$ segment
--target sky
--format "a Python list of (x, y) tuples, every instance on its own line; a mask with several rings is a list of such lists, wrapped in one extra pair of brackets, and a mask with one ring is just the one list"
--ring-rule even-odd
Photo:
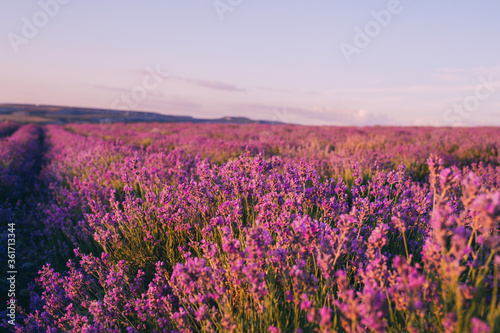
[(2, 0), (0, 6), (0, 103), (25, 103), (145, 111), (205, 118), (236, 116), (311, 125), (500, 126), (500, 2), (496, 0), (420, 0), (357, 1), (323, 0), (145, 0), (45, 0), (35, 1)]

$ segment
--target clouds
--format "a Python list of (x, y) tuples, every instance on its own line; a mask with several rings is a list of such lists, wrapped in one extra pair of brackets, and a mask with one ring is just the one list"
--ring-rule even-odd
[[(186, 115), (203, 114), (205, 110), (203, 105), (192, 100), (178, 95), (166, 94), (160, 91), (156, 91), (149, 94), (135, 106), (133, 111), (149, 111), (158, 112), (164, 114)], [(102, 91), (107, 91), (111, 94), (107, 94), (113, 101), (117, 98), (124, 94), (130, 94), (131, 89), (115, 87), (104, 85), (94, 85), (93, 87)], [(101, 105), (102, 108), (121, 109), (125, 110), (127, 108), (121, 108), (122, 104), (118, 104), (110, 101), (107, 105)]]
[(152, 96), (140, 104), (142, 108), (150, 110), (154, 110), (162, 114), (184, 115), (189, 116), (203, 116), (206, 112), (205, 108), (202, 103), (197, 103), (191, 100), (184, 98), (180, 96)]
[[(165, 114), (181, 114), (204, 118), (230, 116), (242, 116), (257, 120), (267, 120), (293, 124), (316, 125), (355, 125), (359, 126), (382, 125), (392, 125), (400, 123), (397, 119), (370, 107), (378, 104), (371, 101), (369, 96), (376, 96), (377, 100), (391, 95), (391, 99), (397, 97), (394, 91), (389, 94), (382, 93), (386, 88), (377, 87), (373, 88), (355, 89), (346, 88), (329, 90), (323, 93), (314, 94), (297, 91), (293, 94), (285, 90), (271, 92), (258, 89), (251, 90), (236, 84), (214, 80), (190, 79), (178, 76), (171, 76), (165, 79), (172, 82), (160, 91), (153, 93), (138, 105), (138, 110), (156, 111)], [(127, 89), (95, 84), (95, 88), (109, 91), (119, 95), (127, 92)], [(174, 96), (172, 92), (180, 92), (178, 84), (192, 86), (207, 90), (203, 96), (198, 89), (185, 89)], [(358, 104), (356, 109), (348, 105)], [(231, 98), (235, 92), (242, 94), (234, 94), (238, 98)], [(417, 91), (422, 88), (415, 88), (411, 91)], [(395, 102), (390, 100), (386, 103)], [(363, 95), (363, 99), (358, 98)]]
[(244, 114), (253, 119), (262, 119), (294, 124), (315, 125), (335, 125), (339, 126), (354, 125), (360, 126), (383, 125), (392, 125), (394, 122), (386, 115), (368, 111), (364, 109), (356, 110), (344, 110), (322, 107), (311, 107), (313, 108), (281, 106), (271, 104), (249, 103), (242, 103), (238, 104), (226, 105), (224, 109), (231, 110), (236, 113)]
[(217, 81), (197, 80), (188, 80), (188, 82), (189, 82), (200, 87), (202, 87), (210, 89), (227, 91), (240, 92), (245, 91), (247, 90), (237, 87), (236, 85), (230, 84), (225, 83)]
[(185, 82), (191, 85), (212, 90), (216, 90), (230, 92), (244, 92), (248, 90), (240, 87), (235, 84), (218, 81), (214, 81), (199, 79), (193, 79), (181, 77), (172, 77), (173, 80), (177, 80)]
[(492, 75), (496, 78), (500, 78), (500, 66), (491, 66), (487, 67), (483, 66), (484, 67), (464, 68), (456, 68), (450, 67), (440, 68), (436, 69), (435, 73), (433, 76), (437, 81), (447, 85), (455, 86), (458, 84), (463, 85), (469, 83), (480, 76), (488, 76)]
[(126, 89), (126, 88), (115, 87), (113, 86), (96, 84), (96, 85), (91, 86), (97, 89), (102, 90), (112, 91), (118, 93), (128, 93), (130, 90), (130, 88)]
[(346, 110), (320, 107), (313, 108), (314, 113), (318, 119), (322, 119), (328, 122), (329, 121), (339, 125), (373, 126), (374, 125), (393, 125), (394, 121), (390, 119), (387, 115), (376, 112), (372, 112), (365, 109), (351, 110)]
[[(204, 118), (214, 118), (228, 116), (239, 116), (286, 123), (310, 125), (353, 125), (358, 126), (391, 125), (430, 126), (448, 125), (442, 121), (443, 116), (450, 107), (474, 91), (477, 85), (475, 74), (500, 71), (500, 66), (469, 68), (438, 68), (422, 84), (402, 85), (390, 85), (382, 79), (376, 82), (370, 82), (357, 86), (348, 85), (317, 91), (258, 86), (246, 86), (242, 84), (215, 79), (193, 78), (181, 75), (170, 75), (165, 78), (164, 86), (139, 104), (137, 110), (156, 111), (165, 114), (181, 114)], [(491, 100), (484, 102), (475, 114), (474, 119), (467, 119), (460, 124), (467, 127), (472, 124), (487, 123), (489, 118), (492, 123), (498, 123), (498, 98), (492, 96)], [(111, 92), (116, 96), (128, 92), (124, 89), (107, 85), (94, 85), (95, 88)]]

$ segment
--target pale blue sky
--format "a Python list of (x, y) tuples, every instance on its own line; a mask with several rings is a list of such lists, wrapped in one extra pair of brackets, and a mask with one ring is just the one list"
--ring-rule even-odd
[[(153, 0), (149, 1), (125, 0), (52, 0), (30, 1), (5, 0), (0, 3), (0, 103), (27, 103), (141, 110), (206, 118), (225, 116), (239, 116), (304, 124), (385, 125), (500, 125), (500, 2), (496, 0), (389, 1), (221, 0)], [(346, 58), (340, 46), (348, 44), (357, 51)], [(218, 14), (213, 3), (229, 6), (233, 10)], [(389, 14), (380, 18), (391, 22), (377, 22), (372, 12)], [(368, 32), (369, 45), (356, 31)], [(146, 68), (158, 70), (162, 73), (154, 78)], [(31, 23), (38, 31), (29, 31)]]

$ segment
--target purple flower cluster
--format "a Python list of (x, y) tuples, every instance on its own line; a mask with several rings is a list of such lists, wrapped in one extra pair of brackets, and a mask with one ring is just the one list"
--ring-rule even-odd
[(20, 124), (12, 122), (6, 121), (1, 123), (0, 124), (0, 137), (3, 137), (8, 136), (15, 132), (20, 126)]

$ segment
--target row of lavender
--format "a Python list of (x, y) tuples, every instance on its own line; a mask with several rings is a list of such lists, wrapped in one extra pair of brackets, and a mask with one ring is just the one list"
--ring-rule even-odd
[(5, 137), (0, 139), (0, 201), (8, 198), (15, 199), (22, 195), (23, 190), (30, 186), (26, 183), (33, 183), (34, 179), (33, 169), (37, 167), (40, 161), (41, 155), (41, 142), (42, 132), (41, 128), (35, 125), (28, 125), (20, 127), (12, 123), (0, 124), (0, 136), (5, 135)]
[(1, 123), (0, 128), (0, 136), (4, 136), (0, 141), (0, 219), (2, 226), (0, 233), (0, 239), (3, 245), (0, 260), (0, 267), (5, 271), (14, 271), (22, 266), (25, 273), (16, 280), (16, 287), (13, 291), (5, 275), (0, 284), (0, 299), (4, 305), (8, 295), (14, 296), (14, 290), (17, 299), (26, 299), (29, 295), (27, 287), (29, 279), (33, 280), (36, 274), (29, 274), (35, 267), (30, 264), (30, 260), (24, 260), (29, 256), (30, 242), (29, 236), (33, 227), (33, 221), (38, 219), (32, 215), (36, 212), (37, 202), (34, 196), (37, 175), (41, 167), (42, 161), (43, 131), (39, 126), (33, 125), (22, 126), (12, 123)]
[(498, 128), (420, 128), (396, 127), (392, 128), (376, 127), (360, 128), (338, 127), (313, 127), (286, 125), (280, 126), (253, 124), (243, 126), (218, 124), (190, 124), (183, 126), (175, 124), (110, 124), (106, 125), (71, 125), (67, 128), (76, 133), (96, 136), (109, 140), (121, 139), (126, 143), (136, 147), (143, 146), (155, 151), (160, 151), (177, 147), (193, 155), (199, 154), (203, 158), (208, 158), (219, 163), (240, 155), (245, 146), (251, 146), (256, 151), (262, 151), (268, 156), (279, 156), (288, 161), (298, 158), (306, 158), (323, 176), (336, 177), (342, 176), (346, 182), (351, 183), (352, 177), (350, 169), (355, 162), (365, 176), (369, 176), (373, 161), (376, 160), (384, 170), (391, 171), (401, 164), (405, 165), (409, 174), (416, 178), (425, 179), (428, 173), (426, 162), (431, 152), (439, 155), (447, 165), (463, 166), (481, 162), (485, 163), (500, 164), (498, 149), (500, 145), (500, 132)]
[(3, 122), (1, 123), (0, 124), (0, 138), (8, 136), (15, 132), (20, 126), (21, 125), (13, 122)]
[[(334, 129), (327, 149), (318, 152), (328, 141), (327, 129), (290, 128), (286, 126), (201, 126), (158, 125), (153, 132), (140, 125), (113, 127), (78, 125), (69, 127), (73, 134), (58, 126), (46, 127), (50, 147), (39, 180), (51, 193), (40, 206), (38, 244), (48, 253), (32, 292), (31, 309), (27, 310), (18, 332), (59, 331), (89, 332), (184, 331), (284, 332), (335, 331), (358, 332), (453, 331), (493, 332), (500, 329), (499, 274), (500, 171), (498, 165), (498, 133), (493, 129), (465, 130), (454, 138), (466, 146), (447, 150), (435, 140), (448, 138), (437, 129), (407, 130), (417, 136), (405, 150), (395, 146), (401, 129)], [(417, 164), (423, 154), (433, 153), (419, 177), (403, 163), (394, 167), (395, 161), (413, 155)], [(250, 128), (257, 133), (274, 131), (274, 139), (241, 138)], [(180, 131), (197, 132), (199, 137), (192, 142)], [(472, 161), (482, 160), (490, 164), (466, 166)], [(200, 157), (171, 147), (180, 146)], [(326, 141), (313, 146), (319, 135)], [(347, 137), (359, 130), (357, 140)], [(427, 181), (417, 181), (429, 172)], [(351, 180), (339, 178), (340, 171)], [(490, 141), (481, 146), (479, 139)]]

